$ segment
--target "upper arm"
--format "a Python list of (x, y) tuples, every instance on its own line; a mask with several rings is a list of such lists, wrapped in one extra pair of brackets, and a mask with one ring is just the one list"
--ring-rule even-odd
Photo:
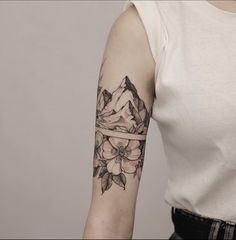
[[(102, 60), (99, 76), (97, 95), (96, 118), (96, 138), (94, 160), (94, 175), (103, 175), (106, 171), (113, 176), (113, 181), (110, 181), (108, 185), (103, 184), (106, 178), (101, 178), (102, 183), (100, 189), (103, 193), (111, 187), (110, 185), (118, 185), (119, 177), (115, 176), (119, 173), (122, 181), (126, 178), (126, 174), (134, 173), (134, 168), (139, 171), (138, 167), (142, 162), (143, 155), (142, 153), (150, 119), (154, 93), (154, 81), (155, 63), (150, 51), (146, 34), (134, 5), (126, 10), (114, 23), (110, 32)], [(125, 167), (130, 168), (129, 173), (125, 171)], [(117, 189), (119, 194), (120, 188), (112, 187)], [(114, 161), (114, 168), (111, 167)], [(132, 186), (126, 190), (131, 190)], [(128, 182), (134, 181), (134, 178)]]
[(114, 216), (118, 212), (125, 216), (132, 215), (134, 209), (144, 158), (146, 137), (150, 119), (154, 93), (154, 84), (155, 62), (152, 56), (145, 31), (136, 9), (133, 5), (120, 15), (114, 23), (110, 31), (102, 60), (99, 76), (97, 96), (96, 115), (96, 128), (95, 145), (93, 165), (94, 169), (93, 174), (93, 182), (92, 207), (95, 215), (108, 213)]

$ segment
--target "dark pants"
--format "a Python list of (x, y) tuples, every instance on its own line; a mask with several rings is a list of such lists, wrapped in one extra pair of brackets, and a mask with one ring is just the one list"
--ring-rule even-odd
[(175, 239), (215, 239), (219, 240), (228, 239), (226, 240), (234, 239), (236, 240), (236, 223), (229, 221), (224, 221), (219, 219), (204, 217), (198, 214), (189, 211), (189, 210), (172, 207), (171, 211), (172, 221), (174, 225), (174, 231), (168, 240)]

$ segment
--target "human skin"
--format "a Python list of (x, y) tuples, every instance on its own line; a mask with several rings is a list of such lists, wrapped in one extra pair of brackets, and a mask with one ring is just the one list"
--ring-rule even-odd
[[(145, 151), (146, 137), (153, 99), (155, 61), (152, 57), (149, 47), (146, 34), (135, 8), (131, 6), (127, 11), (121, 14), (114, 23), (110, 32), (102, 60), (98, 84), (95, 139), (95, 145), (93, 165), (93, 181), (92, 198), (83, 236), (84, 239), (132, 239), (136, 200), (143, 167)], [(211, 4), (220, 9), (231, 12), (236, 12), (236, 1), (207, 1)], [(141, 104), (143, 106), (138, 109)]]
[(147, 37), (142, 23), (135, 7), (131, 6), (117, 18), (111, 28), (102, 59), (99, 76), (97, 95), (96, 115), (95, 144), (93, 164), (93, 170), (92, 197), (88, 215), (84, 230), (83, 239), (128, 239), (132, 238), (137, 196), (144, 161), (146, 138), (154, 95), (154, 81), (155, 63), (150, 50)]
[[(92, 198), (83, 236), (84, 239), (107, 239), (126, 239), (132, 238), (136, 200), (144, 161), (146, 138), (154, 94), (154, 76), (155, 62), (151, 54), (144, 28), (134, 7), (130, 7), (127, 11), (121, 14), (113, 25), (108, 38), (101, 65), (98, 85), (96, 119), (94, 160), (93, 161), (93, 181)], [(236, 12), (236, 1), (209, 1), (209, 3), (220, 9), (231, 12)]]
[(232, 12), (236, 13), (236, 0), (216, 0), (218, 1), (214, 0), (209, 0), (208, 2), (218, 8), (225, 11)]

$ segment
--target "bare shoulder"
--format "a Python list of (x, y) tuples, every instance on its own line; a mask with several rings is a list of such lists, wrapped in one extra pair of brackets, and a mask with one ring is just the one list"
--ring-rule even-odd
[(145, 38), (145, 34), (143, 26), (140, 18), (136, 8), (134, 5), (131, 5), (127, 10), (121, 13), (113, 24), (113, 28), (111, 28), (115, 31), (116, 30), (121, 32), (122, 33), (128, 33), (133, 34), (133, 37), (137, 37), (137, 39), (140, 39)]

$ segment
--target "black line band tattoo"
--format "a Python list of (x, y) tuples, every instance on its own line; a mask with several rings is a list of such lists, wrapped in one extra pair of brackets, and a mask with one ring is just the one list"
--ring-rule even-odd
[[(132, 174), (140, 180), (143, 166), (145, 147), (146, 136), (151, 114), (147, 109), (143, 101), (139, 96), (135, 87), (127, 76), (125, 76), (120, 85), (115, 91), (111, 93), (100, 86), (98, 86), (97, 104), (96, 113), (96, 128), (95, 143), (93, 167), (93, 177), (98, 177), (101, 181), (101, 186), (102, 194), (109, 189), (110, 189), (113, 183), (117, 185), (125, 190), (126, 186), (126, 174)], [(101, 80), (102, 76), (98, 79)]]

